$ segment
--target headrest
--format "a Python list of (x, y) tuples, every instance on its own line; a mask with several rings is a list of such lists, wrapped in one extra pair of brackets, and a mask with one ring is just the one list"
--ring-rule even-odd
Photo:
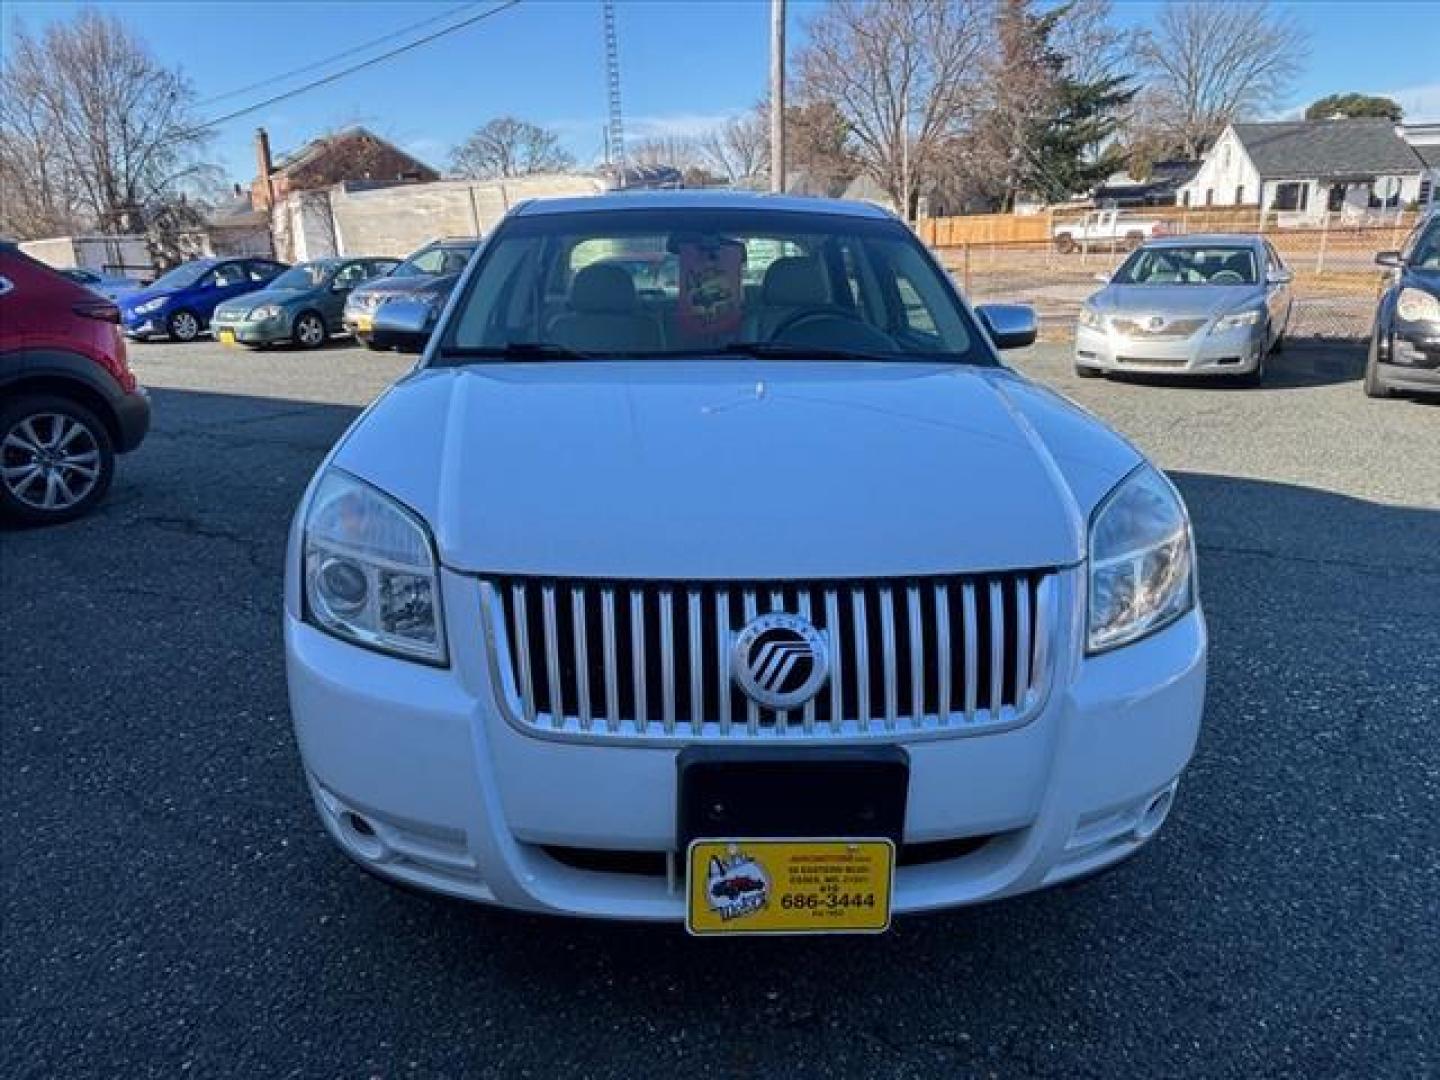
[(826, 286), (820, 263), (812, 257), (791, 256), (777, 259), (766, 269), (762, 286), (762, 302), (772, 306), (798, 307), (821, 306), (828, 302)]
[(626, 270), (619, 266), (601, 263), (588, 266), (579, 271), (572, 282), (570, 292), (570, 305), (574, 311), (606, 313), (628, 313), (633, 311), (637, 304), (637, 297), (632, 278)]

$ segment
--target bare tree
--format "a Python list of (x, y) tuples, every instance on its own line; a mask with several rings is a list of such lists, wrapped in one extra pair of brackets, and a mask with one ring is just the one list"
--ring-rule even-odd
[(543, 173), (567, 171), (574, 166), (574, 157), (561, 146), (558, 135), (552, 131), (530, 122), (507, 116), (490, 120), (452, 151), (452, 169), (462, 177), (479, 179), (497, 179)]
[(4, 220), (7, 229), (19, 233), (81, 227), (139, 230), (213, 171), (198, 158), (208, 135), (191, 118), (192, 88), (180, 72), (163, 67), (117, 17), (84, 8), (71, 21), (51, 23), (39, 37), (16, 24), (0, 82), (0, 174), (5, 180)]
[(1148, 84), (1145, 100), (1147, 118), (1169, 149), (1197, 159), (1231, 121), (1252, 116), (1284, 101), (1306, 56), (1307, 34), (1291, 16), (1274, 11), (1264, 0), (1238, 4), (1175, 0), (1162, 9), (1154, 28), (1141, 37), (1136, 52)]
[(1063, 6), (1063, 15), (1057, 20), (1050, 41), (1055, 48), (1065, 59), (1064, 75), (1078, 82), (1091, 83), (1133, 74), (1137, 66), (1136, 52), (1142, 31), (1122, 28), (1113, 23), (1112, 0), (1073, 0)]
[(809, 41), (798, 57), (800, 101), (831, 101), (848, 126), (857, 162), (907, 216), (913, 215), (920, 191), (932, 181), (948, 142), (961, 133), (970, 117), (992, 32), (987, 0), (887, 0), (872, 4), (857, 0), (838, 0), (816, 14), (809, 27)]
[(702, 166), (732, 183), (748, 181), (767, 175), (769, 163), (769, 142), (768, 117), (758, 108), (727, 121), (701, 136), (697, 146)]

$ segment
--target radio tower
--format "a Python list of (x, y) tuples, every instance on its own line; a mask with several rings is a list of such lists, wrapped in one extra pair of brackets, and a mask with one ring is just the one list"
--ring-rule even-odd
[(622, 116), (618, 48), (614, 0), (602, 0), (608, 100), (608, 125), (606, 133), (607, 161), (615, 168), (618, 186), (624, 187), (625, 182), (625, 147)]

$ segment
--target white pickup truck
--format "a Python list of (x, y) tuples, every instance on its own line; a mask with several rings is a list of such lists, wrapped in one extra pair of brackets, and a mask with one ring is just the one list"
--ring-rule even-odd
[(1123, 216), (1117, 209), (1091, 211), (1080, 218), (1057, 221), (1052, 227), (1052, 238), (1056, 250), (1062, 253), (1069, 253), (1079, 249), (1094, 250), (1134, 249), (1149, 238), (1161, 235), (1169, 230), (1164, 220)]

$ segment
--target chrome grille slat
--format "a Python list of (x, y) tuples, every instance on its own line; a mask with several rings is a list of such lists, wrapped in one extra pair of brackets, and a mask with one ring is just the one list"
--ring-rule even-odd
[[(616, 582), (539, 578), (485, 579), (482, 584), (494, 683), (512, 723), (541, 735), (612, 740), (852, 739), (977, 733), (1021, 723), (1043, 700), (1053, 648), (1047, 642), (1058, 626), (1058, 576), (1045, 570), (891, 580), (774, 583)], [(815, 626), (829, 646), (829, 675), (814, 698), (786, 712), (759, 706), (731, 681), (731, 653), (738, 630), (762, 613), (795, 613)]]
[(590, 692), (587, 632), (588, 622), (587, 591), (579, 586), (571, 586), (572, 620), (574, 643), (578, 717), (582, 729), (588, 731), (592, 725), (593, 719)]
[(560, 726), (566, 714), (563, 687), (560, 671), (560, 645), (559, 641), (555, 589), (551, 584), (542, 587), (543, 622), (546, 670), (551, 696), (550, 714), (552, 726)]

